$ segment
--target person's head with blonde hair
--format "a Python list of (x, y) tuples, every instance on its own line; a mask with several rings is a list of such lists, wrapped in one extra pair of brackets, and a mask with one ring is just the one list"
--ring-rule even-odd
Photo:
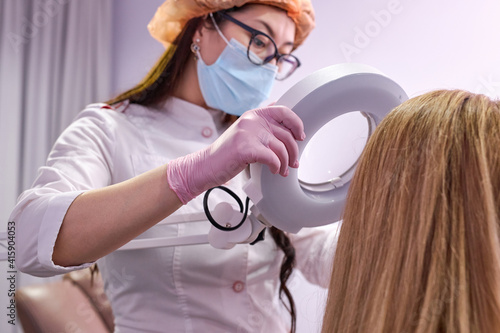
[(442, 90), (428, 93), (405, 102), (390, 113), (380, 124), (366, 146), (351, 184), (334, 261), (322, 332), (500, 332), (500, 135), (500, 103), (485, 96), (459, 90), (447, 91)]

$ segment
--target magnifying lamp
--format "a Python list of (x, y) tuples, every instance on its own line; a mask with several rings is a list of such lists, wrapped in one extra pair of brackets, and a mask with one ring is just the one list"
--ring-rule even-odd
[[(399, 85), (376, 69), (363, 64), (346, 63), (332, 66), (317, 71), (296, 84), (279, 99), (276, 104), (284, 105), (290, 108), (302, 119), (307, 137), (304, 141), (298, 142), (301, 167), (290, 170), (288, 178), (272, 174), (266, 166), (258, 163), (250, 165), (250, 177), (243, 189), (253, 203), (247, 223), (237, 230), (220, 230), (212, 228), (209, 233), (209, 243), (216, 248), (230, 248), (236, 244), (254, 241), (262, 229), (273, 226), (284, 231), (296, 233), (304, 227), (316, 227), (340, 221), (350, 181), (354, 173), (361, 148), (352, 163), (345, 165), (345, 169), (338, 174), (330, 172), (330, 177), (315, 181), (307, 179), (300, 175), (304, 160), (302, 155), (307, 151), (317, 134), (334, 121), (356, 112), (364, 119), (367, 133), (363, 139), (362, 148), (376, 127), (389, 111), (409, 98)], [(230, 209), (228, 204), (218, 204), (224, 207), (225, 214), (217, 214), (228, 219), (222, 222), (234, 226), (243, 214)], [(331, 155), (331, 158), (342, 160), (347, 157), (343, 155), (335, 156), (332, 146), (335, 142), (327, 142), (331, 136), (323, 135), (325, 142), (321, 142), (322, 155)], [(347, 133), (354, 130), (347, 125)], [(330, 130), (335, 131), (334, 127), (330, 126)]]
[[(375, 69), (366, 65), (349, 63), (331, 66), (317, 71), (299, 82), (281, 97), (277, 104), (288, 106), (303, 120), (307, 139), (298, 143), (301, 155), (312, 137), (323, 125), (340, 116), (359, 110), (368, 122), (368, 138), (376, 126), (389, 111), (409, 98), (399, 85)], [(277, 177), (261, 164), (251, 164), (250, 169), (250, 179), (244, 189), (255, 206), (254, 213), (260, 214), (268, 224), (287, 232), (296, 233), (303, 227), (312, 227), (329, 224), (339, 220), (344, 206), (349, 184), (355, 169), (355, 163), (343, 173), (325, 181), (313, 183), (299, 179), (297, 169), (290, 169), (289, 177)], [(331, 154), (328, 147), (333, 143), (324, 142), (323, 146), (324, 154)], [(336, 156), (338, 160), (344, 156)]]
[[(217, 248), (228, 249), (239, 243), (252, 243), (265, 227), (273, 226), (284, 231), (296, 233), (303, 227), (313, 227), (334, 223), (340, 219), (345, 202), (349, 184), (355, 169), (357, 157), (339, 174), (322, 180), (306, 179), (295, 169), (291, 169), (287, 178), (272, 174), (266, 166), (257, 163), (250, 166), (250, 178), (243, 188), (253, 204), (247, 216), (242, 209), (237, 210), (230, 203), (222, 202), (216, 205), (209, 215), (221, 225), (235, 226), (239, 228), (217, 228), (212, 226), (208, 234), (169, 238), (135, 239), (123, 246), (119, 250), (185, 245), (204, 244), (208, 243)], [(315, 136), (325, 124), (357, 111), (366, 122), (367, 133), (362, 146), (385, 115), (408, 98), (403, 89), (395, 82), (374, 68), (363, 64), (348, 63), (330, 66), (313, 73), (297, 83), (278, 100), (276, 104), (288, 106), (303, 120), (307, 139), (299, 143), (300, 164), (304, 164), (303, 156)], [(198, 213), (191, 216), (171, 216), (159, 224), (172, 224), (203, 221), (208, 217), (203, 213)], [(333, 159), (343, 160), (346, 156), (335, 156), (332, 147), (333, 142), (322, 142), (323, 155), (331, 155)]]

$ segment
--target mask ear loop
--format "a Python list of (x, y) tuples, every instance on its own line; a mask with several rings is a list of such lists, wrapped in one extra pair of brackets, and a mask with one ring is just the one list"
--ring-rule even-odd
[(233, 48), (233, 47), (229, 42), (225, 36), (223, 34), (217, 24), (213, 16), (213, 13), (209, 13), (210, 17), (216, 30), (221, 37), (226, 43), (228, 45)]

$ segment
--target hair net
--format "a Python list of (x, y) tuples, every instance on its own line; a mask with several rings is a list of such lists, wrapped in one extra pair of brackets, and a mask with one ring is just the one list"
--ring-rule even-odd
[(248, 3), (261, 4), (277, 7), (285, 10), (296, 25), (295, 47), (299, 46), (303, 42), (315, 25), (314, 18), (314, 12), (310, 0), (167, 0), (158, 8), (152, 20), (148, 25), (148, 30), (153, 37), (167, 46), (175, 40), (185, 25), (190, 19), (221, 10), (242, 6)]

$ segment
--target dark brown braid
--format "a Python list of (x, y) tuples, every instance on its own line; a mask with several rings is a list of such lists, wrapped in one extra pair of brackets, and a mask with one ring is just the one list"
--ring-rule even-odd
[[(284, 256), (280, 270), (280, 282), (279, 297), (280, 299), (287, 309), (291, 316), (291, 333), (295, 333), (296, 329), (296, 310), (294, 301), (291, 293), (286, 284), (296, 264), (295, 253), (295, 249), (291, 243), (289, 237), (282, 231), (274, 227), (270, 227), (270, 232), (278, 247), (284, 252), (285, 256)], [(282, 297), (283, 292), (288, 300), (288, 305)]]

